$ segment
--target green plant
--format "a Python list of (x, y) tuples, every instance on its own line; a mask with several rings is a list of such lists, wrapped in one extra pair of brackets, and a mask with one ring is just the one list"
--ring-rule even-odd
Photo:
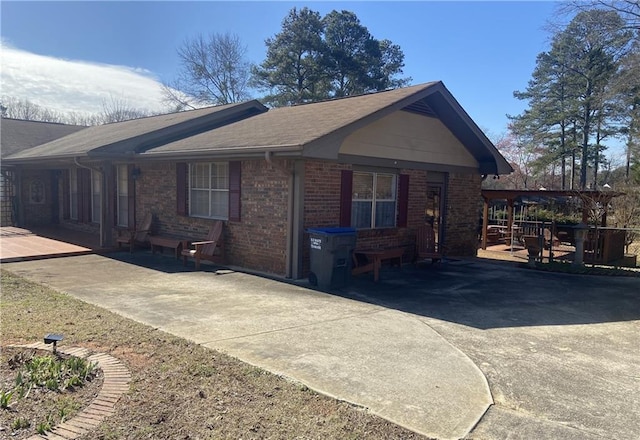
[(16, 384), (22, 386), (27, 385), (32, 386), (45, 387), (50, 390), (55, 391), (65, 390), (68, 387), (75, 387), (82, 386), (84, 381), (89, 380), (95, 376), (97, 364), (89, 362), (82, 358), (72, 357), (65, 359), (49, 356), (35, 356), (26, 361), (16, 377)]
[(60, 420), (60, 423), (62, 423), (66, 420), (68, 416), (72, 414), (80, 408), (78, 402), (71, 398), (62, 398), (57, 403), (58, 416)]
[(14, 390), (7, 391), (1, 390), (0, 391), (0, 408), (4, 409), (8, 408), (12, 397), (14, 393)]
[(51, 425), (46, 422), (42, 422), (38, 424), (36, 428), (36, 432), (41, 435), (46, 435), (46, 432), (51, 430)]
[(53, 421), (51, 414), (49, 414), (46, 419), (45, 421), (41, 422), (37, 425), (36, 430), (38, 434), (45, 435), (47, 431), (52, 431)]
[(20, 417), (18, 417), (18, 418), (14, 420), (12, 424), (12, 428), (13, 430), (17, 430), (29, 428), (30, 424), (30, 420)]

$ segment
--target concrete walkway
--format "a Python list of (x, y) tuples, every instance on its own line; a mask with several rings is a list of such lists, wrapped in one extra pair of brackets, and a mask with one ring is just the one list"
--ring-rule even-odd
[(466, 437), (493, 402), (485, 376), (467, 356), (444, 339), (428, 325), (427, 319), (414, 314), (320, 292), (304, 287), (237, 272), (228, 271), (217, 274), (210, 271), (193, 272), (172, 260), (141, 252), (131, 256), (121, 252), (115, 257), (89, 255), (3, 264), (3, 268), (146, 324), (227, 353), (244, 361), (301, 382), (319, 392), (366, 407), (375, 414), (422, 434), (440, 439), (455, 439)]

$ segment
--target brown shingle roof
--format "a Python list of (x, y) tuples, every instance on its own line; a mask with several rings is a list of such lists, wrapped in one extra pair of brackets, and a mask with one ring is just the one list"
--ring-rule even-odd
[(295, 106), (270, 109), (268, 112), (194, 136), (160, 146), (147, 151), (144, 155), (155, 155), (173, 153), (231, 149), (260, 149), (264, 150), (283, 148), (297, 149), (309, 143), (368, 117), (375, 113), (397, 104), (421, 91), (427, 90), (437, 82), (424, 84), (382, 92)]
[(65, 136), (86, 128), (82, 126), (45, 122), (6, 118), (0, 119), (0, 149), (2, 159), (10, 155)]
[(213, 117), (224, 112), (232, 112), (237, 109), (243, 109), (251, 107), (267, 109), (255, 100), (243, 103), (224, 105), (188, 111), (167, 114), (90, 127), (78, 133), (55, 140), (18, 154), (12, 155), (11, 159), (47, 158), (80, 156), (93, 152), (103, 151), (105, 153), (125, 153), (133, 151), (142, 143), (157, 140), (156, 134), (167, 140), (173, 139), (172, 128), (190, 124), (190, 128), (196, 123), (205, 123), (213, 119)]

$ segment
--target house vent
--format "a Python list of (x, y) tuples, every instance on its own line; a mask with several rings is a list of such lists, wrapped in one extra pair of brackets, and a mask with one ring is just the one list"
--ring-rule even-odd
[(423, 115), (425, 116), (437, 118), (437, 114), (433, 110), (424, 100), (420, 100), (413, 103), (403, 108), (403, 110)]

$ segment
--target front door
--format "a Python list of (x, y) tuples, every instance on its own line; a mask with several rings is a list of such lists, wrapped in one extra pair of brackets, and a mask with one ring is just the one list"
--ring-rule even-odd
[(425, 222), (432, 223), (436, 238), (437, 247), (439, 247), (443, 239), (444, 227), (444, 199), (445, 201), (444, 187), (444, 183), (428, 183), (427, 188), (427, 192), (425, 212)]

